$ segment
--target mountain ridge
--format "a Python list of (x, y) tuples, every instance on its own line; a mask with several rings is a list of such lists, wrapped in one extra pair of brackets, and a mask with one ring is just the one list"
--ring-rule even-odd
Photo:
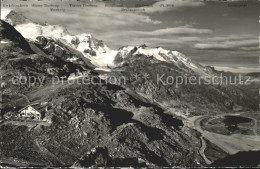
[(0, 33), (1, 43), (14, 43), (16, 44), (26, 51), (30, 53), (35, 53), (31, 49), (28, 42), (23, 38), (21, 34), (8, 23), (2, 20), (0, 22)]
[(138, 48), (137, 49), (136, 53), (133, 53), (133, 56), (140, 54), (144, 55), (148, 57), (152, 56), (158, 60), (164, 62), (170, 62), (179, 66), (183, 64), (191, 69), (196, 72), (205, 75), (209, 75), (203, 66), (197, 63), (192, 62), (190, 58), (177, 51), (172, 51), (158, 47), (147, 47), (146, 45), (122, 47), (117, 50), (112, 50), (105, 45), (102, 40), (98, 40), (92, 35), (84, 33), (77, 35), (71, 35), (66, 29), (61, 26), (45, 24), (35, 23), (22, 15), (15, 12), (16, 11), (11, 10), (9, 14), (3, 19), (10, 22), (24, 37), (29, 39), (34, 40), (39, 36), (43, 36), (59, 40), (82, 53), (84, 56), (90, 60), (92, 64), (96, 66), (97, 68), (110, 69), (117, 66), (123, 64), (118, 62), (120, 59), (123, 60), (128, 56), (130, 51), (126, 52), (126, 50)]
[[(150, 48), (145, 45), (119, 48), (119, 53), (114, 53), (106, 63), (116, 63), (115, 67), (111, 67), (111, 71), (99, 75), (95, 70), (99, 65), (89, 66), (88, 62), (102, 60), (111, 50), (106, 48), (102, 41), (96, 40), (92, 35), (86, 34), (66, 37), (65, 39), (39, 35), (34, 40), (25, 38), (9, 24), (7, 25), (17, 34), (17, 38), (7, 38), (1, 46), (1, 71), (3, 75), (1, 82), (1, 89), (3, 89), (3, 105), (0, 114), (0, 153), (1, 163), (12, 164), (25, 167), (36, 166), (51, 167), (55, 166), (64, 167), (98, 167), (113, 166), (128, 167), (147, 166), (152, 168), (161, 167), (174, 167), (178, 166), (193, 167), (207, 166), (200, 153), (201, 147), (200, 133), (189, 125), (189, 118), (196, 116), (214, 116), (220, 114), (233, 113), (238, 106), (240, 111), (255, 110), (258, 102), (237, 86), (186, 84), (180, 84), (177, 88), (175, 83), (168, 85), (156, 84), (158, 74), (175, 77), (191, 77), (203, 75), (219, 75), (214, 69), (209, 67), (201, 67), (197, 64), (195, 69), (188, 57), (184, 56), (180, 53), (159, 48)], [(42, 121), (28, 121), (17, 118), (17, 108), (36, 104), (44, 105), (41, 109)], [(39, 79), (31, 82), (34, 84), (13, 84), (11, 78), (15, 76), (22, 77), (45, 77), (41, 87)], [(125, 77), (130, 80), (123, 84), (108, 83), (100, 78), (101, 75), (118, 78)], [(60, 83), (52, 82), (53, 76), (65, 80)], [(1, 31), (3, 37), (9, 37), (10, 33), (6, 31)], [(86, 78), (94, 78), (90, 83), (82, 83)], [(75, 81), (70, 82), (70, 77), (75, 77)], [(27, 48), (31, 49), (33, 53), (27, 52)], [(18, 44), (26, 44), (26, 48)], [(217, 154), (216, 158), (223, 157)], [(148, 74), (145, 79), (144, 74)], [(81, 51), (77, 50), (79, 46)]]
[[(177, 166), (184, 164), (191, 166), (199, 166), (204, 163), (198, 152), (199, 146), (199, 141), (196, 136), (197, 132), (192, 132), (184, 126), (182, 120), (171, 115), (164, 114), (164, 110), (139, 96), (134, 91), (130, 92), (121, 86), (110, 84), (104, 82), (98, 83), (99, 79), (91, 68), (86, 67), (84, 63), (67, 61), (68, 58), (73, 58), (74, 53), (57, 42), (47, 37), (39, 36), (34, 44), (30, 44), (35, 53), (31, 54), (9, 44), (1, 45), (1, 69), (3, 76), (1, 85), (3, 90), (3, 108), (0, 114), (0, 155), (1, 163), (24, 167), (33, 166), (61, 166), (65, 167), (74, 165), (82, 167), (96, 167), (101, 165), (116, 166), (139, 166), (139, 164), (153, 167), (161, 165), (166, 166)], [(17, 112), (15, 108), (35, 103), (46, 103), (41, 110), (43, 121), (32, 121), (25, 123), (17, 118)], [(95, 76), (95, 84), (82, 84), (66, 82), (53, 86), (50, 80), (52, 76), (68, 76), (72, 73), (79, 72), (89, 71), (88, 78)], [(37, 84), (30, 87), (11, 83), (10, 79), (14, 76), (26, 76), (47, 77), (40, 88)], [(101, 157), (107, 159), (110, 163), (103, 163)], [(89, 152), (95, 152), (92, 156), (88, 156)], [(82, 77), (77, 81), (84, 81)], [(162, 147), (162, 151), (157, 150)], [(102, 149), (97, 148), (102, 146)]]

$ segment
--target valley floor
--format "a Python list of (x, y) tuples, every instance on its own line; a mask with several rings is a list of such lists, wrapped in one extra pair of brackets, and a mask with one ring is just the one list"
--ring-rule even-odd
[[(256, 133), (257, 127), (257, 119), (255, 119), (251, 117), (255, 124), (252, 128), (254, 132), (254, 135), (249, 135), (237, 134), (227, 135), (219, 134), (207, 131), (201, 128), (201, 121), (205, 119), (210, 117), (211, 118), (222, 117), (226, 115), (231, 115), (229, 114), (219, 114), (221, 115), (213, 116), (196, 116), (188, 119), (190, 126), (200, 132), (204, 138), (205, 138), (229, 154), (234, 154), (241, 151), (247, 151), (260, 150), (260, 136)], [(231, 114), (234, 116), (240, 116), (244, 113), (234, 113), (236, 114)]]

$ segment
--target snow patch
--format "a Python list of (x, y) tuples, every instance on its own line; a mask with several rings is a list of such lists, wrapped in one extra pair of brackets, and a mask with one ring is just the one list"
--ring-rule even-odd
[(122, 58), (126, 58), (129, 53), (136, 47), (134, 46), (126, 46), (128, 47), (123, 47), (123, 48), (119, 50), (119, 54), (120, 53)]
[(84, 56), (90, 59), (91, 63), (100, 68), (114, 67), (113, 61), (114, 61), (116, 54), (117, 56), (117, 51), (113, 50), (111, 50), (104, 53), (101, 53), (97, 52), (96, 56), (92, 56), (88, 54), (83, 53)]
[[(114, 67), (112, 66), (114, 66), (113, 62), (118, 52), (118, 51), (113, 50), (109, 49), (106, 45), (101, 45), (97, 44), (100, 43), (90, 34), (82, 34), (74, 36), (70, 35), (66, 35), (61, 38), (68, 42), (70, 46), (79, 51), (87, 58), (91, 61), (91, 63), (100, 68)], [(74, 41), (78, 41), (77, 45), (76, 45), (72, 43), (73, 39)], [(89, 50), (89, 52), (85, 52), (88, 50)]]
[(1, 20), (5, 20), (6, 16), (11, 12), (11, 9), (4, 8), (2, 9), (1, 10)]
[(65, 40), (69, 43), (72, 43), (72, 39), (73, 40), (77, 37), (70, 35), (66, 35), (61, 38)]
[(72, 62), (78, 60), (78, 58), (77, 57), (74, 57), (66, 59), (68, 61)]
[(156, 58), (158, 60), (167, 62), (168, 61), (164, 59), (160, 54), (160, 50), (156, 48), (148, 48), (142, 49), (144, 48), (138, 48), (138, 50), (133, 54), (135, 55), (139, 54), (143, 54), (147, 56), (152, 56)]
[(27, 24), (23, 24), (16, 26), (15, 27), (18, 32), (19, 32), (26, 38), (34, 40), (37, 38), (35, 37), (42, 36), (56, 38), (60, 38), (65, 35), (66, 35), (66, 30), (62, 27), (57, 25), (51, 26), (53, 25), (47, 25), (45, 26), (33, 23), (25, 23)]
[(107, 68), (95, 68), (94, 70), (104, 71), (107, 72), (111, 72), (111, 69)]
[(78, 45), (77, 50), (83, 53), (84, 55), (84, 51), (88, 49), (90, 49), (89, 44), (88, 42), (83, 42)]
[(195, 64), (191, 63), (190, 62), (190, 66), (194, 68), (198, 68)]
[(0, 44), (1, 42), (1, 44), (5, 44), (9, 43), (9, 42), (1, 40)]
[(56, 48), (60, 48), (62, 50), (66, 50), (64, 48), (56, 44), (54, 44), (55, 48), (56, 51)]

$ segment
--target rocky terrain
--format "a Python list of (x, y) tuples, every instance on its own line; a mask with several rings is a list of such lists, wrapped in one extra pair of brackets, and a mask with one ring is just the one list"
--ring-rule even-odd
[[(207, 75), (211, 77), (220, 73), (209, 67), (204, 67), (176, 51), (170, 51), (160, 48), (151, 48), (144, 45), (132, 47), (122, 47), (116, 51), (110, 49), (101, 41), (88, 34), (76, 35), (71, 35), (62, 27), (45, 24), (35, 23), (28, 19), (14, 12), (10, 12), (5, 19), (1, 21), (0, 35), (1, 39), (1, 74), (2, 108), (0, 116), (0, 164), (4, 166), (34, 166), (93, 167), (97, 166), (134, 167), (156, 167), (160, 166), (199, 167), (207, 165), (204, 158), (200, 152), (202, 144), (200, 138), (201, 134), (188, 125), (186, 118), (198, 115), (225, 113), (233, 112), (238, 106), (240, 111), (257, 110), (257, 100), (248, 92), (244, 89), (236, 86), (208, 85), (204, 84), (190, 85), (181, 84), (176, 87), (176, 82), (169, 85), (157, 84), (157, 75), (186, 77)], [(43, 121), (31, 125), (27, 122), (14, 120), (17, 114), (16, 107), (21, 107), (35, 103), (47, 103), (42, 110)], [(218, 157), (211, 155), (214, 160), (227, 155), (221, 150), (211, 145), (207, 152), (215, 151)], [(107, 83), (106, 78), (111, 77), (126, 77), (126, 83)], [(13, 77), (43, 77), (28, 80), (23, 83), (14, 83)], [(58, 80), (65, 79), (64, 83), (53, 84), (53, 77), (58, 77)], [(110, 69), (99, 74), (97, 68)], [(77, 83), (68, 83), (71, 78), (77, 79)], [(93, 83), (83, 83), (86, 77)], [(34, 31), (36, 26), (41, 28), (41, 31)], [(29, 37), (28, 31), (33, 31), (33, 36)], [(54, 37), (53, 32), (57, 32)]]
[[(2, 117), (15, 106), (27, 104), (21, 95), (30, 100), (28, 102), (35, 101), (40, 102), (47, 101), (49, 108), (44, 117), (52, 122), (49, 126), (41, 126), (40, 124), (33, 128), (18, 124), (14, 125), (6, 124), (4, 119), (0, 127), (1, 143), (0, 147), (1, 151), (1, 162), (21, 166), (69, 166), (73, 165), (90, 166), (101, 165), (93, 159), (92, 163), (88, 164), (76, 162), (78, 159), (83, 158), (94, 148), (101, 146), (105, 149), (105, 155), (110, 154), (107, 158), (115, 162), (110, 162), (110, 166), (133, 166), (137, 165), (154, 166), (177, 166), (187, 164), (194, 166), (198, 166), (204, 163), (196, 149), (199, 149), (199, 142), (196, 136), (196, 132), (190, 132), (191, 129), (186, 128), (181, 120), (169, 115), (165, 114), (163, 109), (140, 97), (138, 94), (128, 93), (125, 88), (119, 86), (102, 83), (97, 85), (89, 84), (85, 85), (73, 84), (68, 84), (60, 85), (55, 91), (45, 93), (44, 89), (50, 85), (50, 78), (55, 75), (68, 77), (73, 72), (79, 72), (90, 71), (89, 76), (94, 76), (95, 72), (88, 67), (84, 62), (71, 62), (66, 60), (71, 57), (80, 58), (68, 50), (62, 50), (63, 54), (59, 53), (60, 45), (56, 44), (46, 50), (45, 46), (55, 42), (43, 37), (38, 37), (36, 42), (28, 44), (23, 38), (15, 29), (11, 29), (17, 36), (14, 40), (4, 34), (10, 33), (8, 28), (12, 26), (1, 20), (2, 27), (1, 36), (7, 43), (1, 45), (1, 63), (3, 74), (3, 79), (2, 84), (3, 88), (3, 106)], [(16, 85), (12, 83), (11, 78), (16, 75), (29, 75), (34, 76), (46, 76), (44, 83), (44, 87), (39, 88), (37, 82), (30, 88), (26, 85)], [(32, 93), (37, 93), (38, 99), (31, 96)], [(23, 41), (18, 41), (15, 39), (23, 39)], [(183, 156), (188, 157), (183, 160)], [(119, 158), (121, 162), (117, 163)]]
[[(247, 90), (239, 85), (238, 86), (232, 85), (221, 85), (220, 81), (213, 84), (208, 84), (206, 80), (196, 80), (194, 84), (190, 83), (185, 83), (185, 78), (196, 77), (199, 79), (200, 75), (202, 74), (208, 77), (212, 80), (211, 77), (218, 76), (218, 72), (210, 71), (212, 69), (198, 67), (194, 68), (190, 68), (190, 64), (185, 64), (181, 61), (178, 61), (174, 64), (166, 62), (161, 62), (153, 57), (147, 57), (147, 55), (141, 54), (134, 58), (130, 52), (129, 60), (125, 59), (124, 63), (116, 68), (114, 70), (110, 75), (113, 76), (123, 76), (130, 80), (125, 86), (140, 93), (145, 97), (165, 107), (188, 109), (191, 111), (187, 114), (187, 116), (191, 115), (200, 114), (200, 115), (211, 114), (222, 112), (229, 112), (241, 105), (246, 110), (257, 110), (257, 102)], [(178, 83), (178, 77), (184, 78), (183, 83)], [(137, 75), (139, 79), (137, 79), (132, 75)], [(166, 77), (172, 77), (174, 78), (168, 78), (168, 82)]]

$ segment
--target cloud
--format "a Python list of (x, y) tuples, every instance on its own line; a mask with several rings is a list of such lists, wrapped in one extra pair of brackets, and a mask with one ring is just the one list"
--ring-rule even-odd
[(242, 47), (239, 49), (243, 50), (248, 51), (258, 51), (259, 49), (259, 47)]
[(186, 35), (190, 34), (194, 35), (211, 34), (213, 30), (205, 29), (194, 28), (188, 25), (185, 26), (183, 26), (171, 28), (160, 29), (149, 32), (140, 32), (141, 34), (146, 35), (160, 36), (165, 35)]
[(186, 42), (199, 42), (203, 39), (201, 37), (193, 36), (183, 36), (185, 37), (181, 37), (177, 38), (181, 41)]
[(160, 29), (156, 29), (152, 31), (147, 31), (125, 30), (118, 30), (106, 32), (103, 31), (99, 36), (102, 39), (110, 45), (117, 48), (123, 45), (139, 45), (144, 43), (148, 45), (154, 46), (171, 47), (170, 49), (174, 49), (172, 48), (182, 45), (190, 46), (196, 42), (201, 42), (201, 36), (203, 36), (208, 35), (213, 33), (213, 31), (208, 29), (203, 29), (195, 28), (191, 26), (187, 25), (183, 25), (185, 26), (166, 28)]
[(159, 29), (151, 31), (129, 31), (128, 33), (133, 35), (148, 36), (162, 36), (179, 35), (207, 35), (212, 33), (213, 31), (209, 29), (207, 29), (193, 28), (193, 27), (189, 25), (184, 25), (186, 26), (173, 27), (169, 28)]
[(257, 39), (243, 39), (241, 38), (230, 40), (228, 38), (220, 40), (217, 38), (211, 38), (213, 39), (204, 40), (207, 42), (201, 43), (196, 43), (194, 46), (194, 48), (198, 49), (211, 50), (259, 50), (258, 46), (259, 44), (259, 40)]
[(161, 38), (152, 37), (148, 38), (137, 38), (136, 37), (135, 42), (139, 42), (140, 43), (136, 45), (145, 44), (152, 47), (159, 47), (157, 46), (163, 47), (167, 49), (169, 49), (169, 45), (170, 46), (177, 48), (175, 47), (181, 47), (182, 45), (182, 48), (184, 44), (183, 42), (178, 40), (179, 39), (167, 39)]
[(212, 42), (216, 42), (231, 41), (246, 40), (254, 39), (255, 36), (254, 36), (250, 34), (238, 34), (236, 35), (219, 36), (216, 36), (206, 39), (207, 41)]
[(252, 67), (244, 67), (246, 66), (242, 67), (226, 66), (214, 66), (215, 69), (221, 71), (223, 70), (226, 71), (238, 73), (243, 73), (258, 72), (259, 70), (260, 69), (256, 66)]

